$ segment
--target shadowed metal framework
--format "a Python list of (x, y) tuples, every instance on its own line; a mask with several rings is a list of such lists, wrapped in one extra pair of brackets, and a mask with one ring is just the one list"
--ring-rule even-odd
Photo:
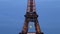
[(36, 32), (34, 33), (39, 34), (43, 34), (41, 31), (38, 20), (38, 16), (36, 12), (35, 1), (36, 0), (28, 0), (27, 8), (26, 13), (24, 16), (25, 16), (25, 20), (24, 25), (22, 30), (23, 31), (18, 34), (27, 34), (28, 32), (28, 26), (29, 22), (34, 22), (34, 24)]

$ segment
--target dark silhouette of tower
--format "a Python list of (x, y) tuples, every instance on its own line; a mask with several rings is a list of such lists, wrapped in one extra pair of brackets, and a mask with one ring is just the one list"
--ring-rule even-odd
[(34, 33), (39, 34), (43, 34), (41, 31), (38, 21), (38, 16), (36, 12), (35, 1), (36, 0), (28, 0), (27, 9), (26, 14), (23, 16), (25, 16), (25, 20), (23, 28), (21, 33), (18, 34), (27, 34), (28, 32), (28, 26), (29, 22), (34, 22), (36, 32)]

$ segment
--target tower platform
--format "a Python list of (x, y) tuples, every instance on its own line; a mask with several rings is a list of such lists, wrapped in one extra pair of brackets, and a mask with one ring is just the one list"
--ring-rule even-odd
[[(28, 34), (43, 34), (43, 32), (39, 33), (33, 32), (27, 32), (27, 33)], [(19, 33), (20, 34), (26, 34), (26, 33)]]
[(34, 32), (29, 32), (26, 34), (37, 34)]

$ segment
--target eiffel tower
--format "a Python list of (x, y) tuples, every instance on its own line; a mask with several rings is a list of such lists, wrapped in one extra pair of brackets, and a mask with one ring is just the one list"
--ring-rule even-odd
[[(35, 34), (43, 34), (41, 31), (38, 20), (38, 16), (36, 12), (35, 1), (36, 0), (28, 0), (27, 9), (25, 16), (24, 14), (25, 18), (24, 26), (23, 27), (22, 32), (18, 33), (20, 34), (27, 34), (28, 32), (28, 26), (29, 22), (34, 22), (35, 30), (36, 30)], [(32, 33), (34, 32), (29, 32)]]

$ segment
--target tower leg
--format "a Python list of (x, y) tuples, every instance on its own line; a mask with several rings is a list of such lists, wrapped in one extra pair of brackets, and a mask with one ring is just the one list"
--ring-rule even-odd
[(40, 29), (40, 27), (37, 19), (35, 22), (35, 26), (36, 34), (43, 34)]
[(27, 34), (28, 30), (28, 20), (26, 18), (25, 21), (22, 32), (18, 34)]

